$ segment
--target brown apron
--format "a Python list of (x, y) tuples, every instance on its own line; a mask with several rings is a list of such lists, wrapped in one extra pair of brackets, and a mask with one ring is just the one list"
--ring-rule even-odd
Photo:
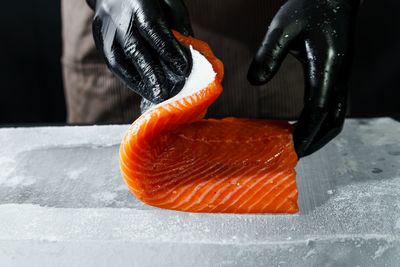
[[(231, 0), (227, 1), (217, 0), (191, 0), (186, 1), (196, 37), (209, 43), (217, 57), (223, 61), (225, 68), (225, 75), (223, 83), (224, 91), (217, 101), (210, 107), (206, 117), (218, 118), (230, 116), (242, 117), (294, 119), (299, 115), (303, 100), (303, 76), (300, 64), (293, 57), (288, 56), (274, 79), (264, 86), (251, 86), (247, 81), (246, 76), (249, 65), (259, 46), (273, 16), (285, 0)], [(140, 97), (125, 87), (109, 71), (95, 49), (91, 31), (91, 24), (93, 13), (82, 0), (62, 0), (63, 30), (63, 70), (68, 112), (68, 123), (108, 123), (133, 122), (139, 114)]]

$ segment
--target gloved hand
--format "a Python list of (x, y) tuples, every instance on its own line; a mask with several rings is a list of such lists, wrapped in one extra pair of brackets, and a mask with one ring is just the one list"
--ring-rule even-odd
[(359, 4), (359, 0), (288, 0), (281, 8), (273, 19), (263, 42), (251, 64), (248, 74), (248, 80), (254, 85), (264, 84), (271, 80), (278, 70), (286, 55), (290, 52), (302, 63), (305, 77), (305, 101), (303, 110), (295, 127), (294, 134), (294, 143), (296, 151), (299, 157), (308, 155), (319, 149), (341, 132), (346, 114), (346, 106), (348, 90), (347, 84), (352, 57), (353, 44), (356, 14)]
[(87, 0), (88, 4), (95, 12), (93, 27), (93, 34), (96, 45), (111, 71), (128, 87), (153, 103), (158, 103), (163, 101), (175, 94), (182, 88), (186, 77), (191, 71), (191, 58), (189, 50), (177, 42), (170, 30), (174, 29), (185, 35), (192, 35), (192, 30), (186, 8), (182, 0)]

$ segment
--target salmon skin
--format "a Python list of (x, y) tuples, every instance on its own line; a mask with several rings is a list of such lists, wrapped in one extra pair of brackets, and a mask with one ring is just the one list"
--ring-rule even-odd
[(295, 179), (296, 173), (294, 169), (297, 163), (297, 156), (294, 150), (292, 135), (292, 127), (287, 121), (227, 118), (221, 120), (211, 119), (203, 119), (207, 109), (216, 99), (222, 91), (223, 66), (221, 61), (216, 58), (207, 44), (191, 37), (185, 37), (174, 31), (177, 40), (198, 51), (210, 62), (216, 74), (214, 80), (205, 87), (180, 97), (179, 95), (148, 110), (133, 123), (124, 137), (120, 149), (120, 166), (122, 175), (129, 188), (138, 199), (152, 206), (168, 209), (191, 212), (248, 213), (298, 213), (298, 192)]

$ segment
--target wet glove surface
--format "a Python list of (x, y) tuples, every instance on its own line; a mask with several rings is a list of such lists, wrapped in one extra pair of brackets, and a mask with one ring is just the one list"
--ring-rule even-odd
[(347, 83), (351, 64), (356, 14), (360, 2), (356, 0), (288, 0), (281, 8), (275, 16), (259, 49), (249, 68), (248, 79), (252, 85), (263, 85), (273, 78), (287, 54), (291, 53), (302, 63), (305, 77), (305, 101), (303, 110), (296, 125), (294, 133), (294, 142), (296, 151), (299, 157), (309, 155), (322, 147), (341, 132), (346, 114), (346, 109), (348, 89)]
[(112, 72), (129, 88), (139, 94), (144, 98), (153, 103), (159, 103), (178, 93), (185, 83), (185, 77), (189, 75), (191, 68), (191, 58), (189, 50), (177, 42), (170, 29), (174, 29), (185, 35), (193, 35), (187, 11), (182, 0), (87, 0), (88, 4), (95, 12), (93, 24), (93, 33), (96, 46)]

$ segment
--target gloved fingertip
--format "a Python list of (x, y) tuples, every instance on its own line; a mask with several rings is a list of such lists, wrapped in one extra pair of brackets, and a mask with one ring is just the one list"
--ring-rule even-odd
[(273, 74), (270, 70), (270, 68), (269, 67), (265, 67), (261, 64), (254, 61), (253, 61), (250, 66), (249, 70), (247, 74), (247, 78), (251, 85), (257, 86), (265, 84), (272, 78)]
[(168, 93), (165, 89), (158, 87), (154, 88), (152, 90), (153, 97), (152, 102), (157, 104), (162, 102), (168, 99)]
[(192, 66), (192, 57), (189, 49), (181, 44), (181, 50), (180, 48), (181, 53), (178, 56), (171, 60), (170, 64), (174, 73), (181, 76), (188, 76), (190, 73)]
[(143, 114), (153, 107), (154, 105), (155, 107), (155, 104), (147, 99), (143, 97), (141, 101), (140, 106), (141, 114)]
[(309, 142), (307, 140), (297, 141), (294, 137), (294, 145), (295, 151), (299, 159), (304, 156), (305, 156), (305, 152), (307, 149), (309, 145)]
[(160, 82), (154, 83), (145, 82), (140, 85), (137, 86), (141, 88), (141, 96), (154, 104), (158, 104), (168, 99), (168, 91), (160, 85)]

